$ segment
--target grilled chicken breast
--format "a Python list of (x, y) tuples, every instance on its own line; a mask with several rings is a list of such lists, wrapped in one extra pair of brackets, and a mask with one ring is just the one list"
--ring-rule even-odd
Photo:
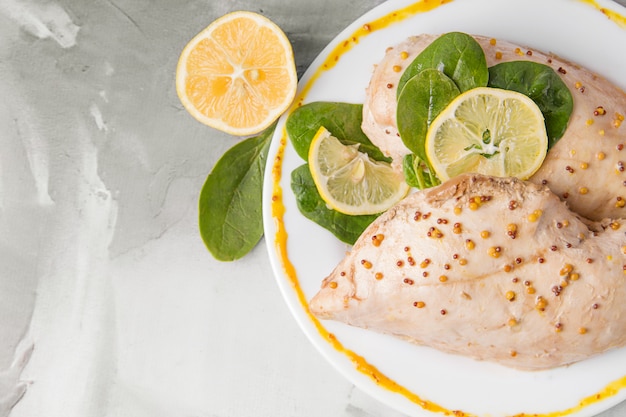
[[(540, 170), (533, 175), (531, 181), (545, 184), (577, 213), (591, 219), (626, 217), (626, 179), (624, 164), (626, 160), (626, 121), (626, 94), (607, 80), (581, 67), (554, 56), (503, 41), (481, 36), (474, 36), (484, 50), (488, 67), (501, 62), (517, 60), (530, 60), (551, 66), (561, 77), (570, 90), (574, 100), (574, 108), (566, 133), (549, 152)], [(435, 35), (420, 35), (408, 39), (387, 51), (383, 59), (375, 68), (367, 90), (364, 104), (362, 129), (375, 145), (394, 160), (394, 164), (399, 168), (403, 156), (410, 153), (399, 137), (396, 122), (396, 103), (397, 85), (403, 69), (407, 67), (419, 53), (435, 39)]]
[(466, 173), (434, 188), (414, 193), (382, 215), (363, 234), (346, 257), (323, 282), (321, 290), (310, 302), (311, 311), (321, 319), (331, 319), (404, 338), (421, 345), (521, 369), (545, 369), (569, 364), (626, 344), (626, 226), (617, 221), (594, 223), (583, 220), (545, 186), (510, 178), (498, 178)]

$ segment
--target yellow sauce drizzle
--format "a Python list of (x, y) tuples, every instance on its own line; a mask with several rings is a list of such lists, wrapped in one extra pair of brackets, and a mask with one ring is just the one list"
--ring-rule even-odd
[(339, 61), (341, 56), (352, 49), (363, 38), (377, 31), (399, 22), (418, 13), (424, 13), (432, 10), (444, 4), (449, 3), (454, 0), (423, 0), (402, 8), (371, 22), (366, 23), (358, 29), (349, 37), (339, 44), (331, 51), (326, 59), (315, 74), (313, 74), (294, 101), (296, 106), (302, 105), (303, 101), (311, 87), (323, 72), (332, 69)]
[(604, 14), (612, 21), (618, 24), (622, 28), (626, 28), (626, 16), (623, 16), (616, 12), (612, 10), (602, 7), (594, 0), (579, 0), (595, 8)]
[[(274, 243), (286, 275), (297, 296), (299, 302), (321, 336), (334, 348), (348, 357), (358, 371), (368, 376), (378, 385), (392, 392), (398, 393), (425, 410), (442, 414), (446, 416), (465, 417), (473, 417), (474, 415), (458, 410), (450, 410), (438, 404), (425, 400), (385, 375), (363, 357), (351, 350), (344, 347), (334, 334), (330, 333), (310, 311), (308, 301), (299, 284), (296, 270), (289, 258), (287, 248), (288, 235), (284, 222), (285, 210), (280, 182), (282, 175), (282, 163), (287, 142), (287, 129), (283, 127), (280, 144), (273, 162), (272, 171), (273, 187), (271, 209), (276, 228)], [(416, 14), (430, 11), (453, 0), (422, 0), (386, 15), (359, 28), (347, 39), (334, 48), (321, 66), (305, 85), (294, 102), (292, 109), (302, 104), (308, 92), (322, 72), (333, 68), (340, 58), (364, 37), (376, 31)], [(577, 412), (590, 405), (615, 395), (626, 386), (626, 376), (610, 383), (600, 391), (581, 400), (578, 405), (567, 409), (541, 414), (532, 414), (520, 413), (510, 417), (562, 417)], [(598, 5), (595, 0), (579, 0), (596, 8), (622, 27), (626, 27), (626, 17)]]

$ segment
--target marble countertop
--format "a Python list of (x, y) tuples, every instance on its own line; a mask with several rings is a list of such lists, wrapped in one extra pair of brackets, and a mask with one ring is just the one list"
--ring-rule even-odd
[[(199, 124), (184, 111), (176, 95), (173, 79), (178, 55), (187, 42), (214, 19), (230, 11), (243, 9), (263, 13), (279, 25), (293, 43), (298, 73), (302, 74), (321, 49), (353, 20), (383, 1), (235, 0), (231, 1), (105, 0), (97, 1), (59, 0), (0, 0), (0, 175), (0, 417), (151, 417), (308, 416), (391, 417), (401, 415), (361, 392), (329, 365), (308, 341), (291, 316), (277, 288), (263, 241), (244, 260), (228, 263), (216, 261), (207, 252), (197, 232), (197, 198), (206, 177), (220, 156), (237, 140)], [(614, 417), (626, 415), (626, 403), (600, 415)]]

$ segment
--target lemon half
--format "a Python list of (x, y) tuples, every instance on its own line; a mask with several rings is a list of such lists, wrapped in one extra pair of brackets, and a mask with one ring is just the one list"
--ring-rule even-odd
[(269, 126), (291, 105), (297, 89), (297, 73), (291, 43), (283, 31), (274, 23), (260, 14), (244, 11), (235, 11), (218, 18), (193, 38), (182, 50), (176, 70), (176, 89), (181, 102), (187, 111), (197, 120), (209, 126), (237, 136), (245, 136), (258, 133)]
[(314, 181), (320, 195), (330, 208), (345, 214), (354, 215), (376, 214), (383, 212), (406, 196), (410, 188), (404, 180), (403, 175), (394, 171), (388, 163), (374, 160), (366, 154), (358, 150), (359, 144), (344, 145), (325, 128), (321, 127), (316, 134), (311, 143), (308, 157), (309, 167)]
[(525, 95), (514, 91), (485, 87), (480, 87), (468, 91), (458, 96), (434, 119), (428, 130), (425, 144), (427, 157), (440, 180), (444, 181), (457, 175), (470, 172), (503, 177), (513, 176), (522, 179), (527, 179), (538, 170), (547, 154), (548, 139), (543, 115), (534, 101)]

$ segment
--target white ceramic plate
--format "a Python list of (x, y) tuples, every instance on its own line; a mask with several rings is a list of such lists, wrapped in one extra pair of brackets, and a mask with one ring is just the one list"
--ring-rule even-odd
[[(414, 14), (352, 42), (352, 37), (366, 24), (410, 5), (414, 1), (398, 0), (384, 3), (355, 21), (324, 49), (302, 78), (299, 89), (304, 103), (316, 101), (334, 101), (362, 103), (373, 66), (382, 58), (386, 48), (414, 34), (459, 31), (504, 39), (545, 52), (550, 52), (588, 67), (626, 90), (626, 9), (611, 1), (595, 0), (454, 0), (426, 12)], [(576, 408), (582, 400), (601, 391), (610, 383), (626, 376), (626, 349), (617, 350), (571, 366), (543, 372), (523, 372), (415, 346), (388, 336), (328, 321), (321, 324), (347, 348), (362, 356), (382, 373), (421, 398), (451, 410), (460, 410), (471, 415), (495, 417), (537, 413), (547, 414), (569, 410), (568, 415), (579, 417), (594, 415), (626, 399), (626, 389), (580, 409)], [(322, 280), (342, 258), (348, 248), (329, 233), (300, 214), (290, 187), (290, 172), (304, 162), (287, 142), (281, 162), (274, 162), (283, 137), (284, 116), (280, 121), (269, 153), (264, 190), (264, 218), (266, 242), (278, 284), (291, 311), (306, 335), (329, 362), (358, 387), (381, 401), (410, 416), (435, 416), (414, 401), (380, 386), (357, 369), (352, 361), (323, 338), (308, 314), (285, 268), (286, 263), (294, 266), (298, 286), (307, 300), (315, 294)], [(287, 259), (277, 249), (277, 222), (271, 211), (274, 188), (273, 171), (276, 167), (281, 169), (280, 185), (285, 209), (283, 220), (287, 236)], [(336, 48), (347, 43), (352, 47), (340, 56), (335, 66), (327, 70), (319, 70)], [(608, 18), (612, 11), (618, 14), (616, 18)], [(427, 4), (440, 3), (433, 0)]]

